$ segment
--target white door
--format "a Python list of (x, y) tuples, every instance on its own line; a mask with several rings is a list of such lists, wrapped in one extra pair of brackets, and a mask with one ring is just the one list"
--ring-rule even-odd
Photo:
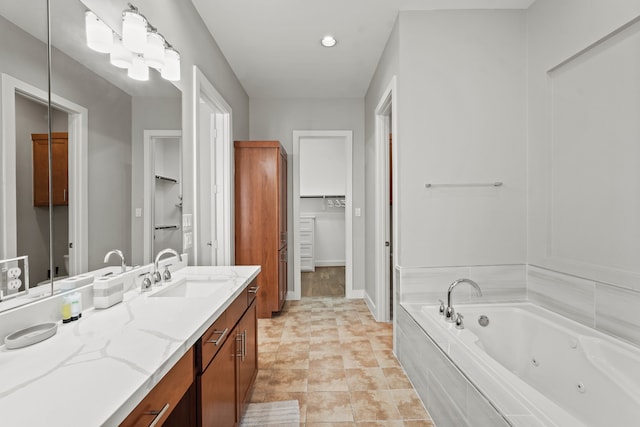
[(198, 256), (198, 265), (218, 265), (218, 248), (216, 228), (217, 211), (216, 206), (217, 183), (216, 176), (216, 145), (217, 135), (216, 120), (217, 110), (202, 100), (200, 104), (200, 134), (198, 152), (199, 187), (200, 189), (199, 202), (200, 209), (199, 216), (201, 220), (199, 233), (200, 233)]

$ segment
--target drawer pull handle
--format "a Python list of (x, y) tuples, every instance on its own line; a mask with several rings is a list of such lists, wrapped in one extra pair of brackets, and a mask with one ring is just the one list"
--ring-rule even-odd
[(242, 359), (240, 360), (244, 361), (246, 356), (246, 341), (247, 333), (245, 329), (242, 334)]
[(220, 344), (224, 337), (227, 333), (228, 332), (228, 328), (226, 328), (222, 331), (214, 331), (213, 334), (220, 334), (220, 336), (215, 340), (208, 340), (205, 342), (210, 343), (211, 343), (217, 346)]
[(157, 411), (156, 410), (147, 412), (144, 414), (149, 415), (155, 415), (155, 416), (151, 424), (149, 424), (149, 427), (155, 427), (161, 419), (170, 406), (168, 402), (161, 410)]
[[(244, 356), (243, 351), (244, 347), (243, 342), (243, 337), (242, 333), (236, 335), (236, 343), (240, 343), (240, 347), (239, 352), (236, 353), (235, 356), (244, 360)], [(237, 345), (236, 348), (237, 350)]]
[(255, 286), (257, 287), (252, 287), (248, 289), (248, 293), (257, 294), (257, 293), (260, 288), (259, 286)]

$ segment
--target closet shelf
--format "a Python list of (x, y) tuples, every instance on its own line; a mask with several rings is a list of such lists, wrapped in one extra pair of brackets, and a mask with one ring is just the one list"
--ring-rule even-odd
[(163, 176), (159, 175), (155, 175), (155, 177), (157, 180), (174, 183), (178, 183), (178, 181), (176, 179)]
[(176, 225), (158, 225), (160, 226), (155, 226), (155, 230), (178, 230), (178, 226)]
[(321, 199), (330, 198), (345, 198), (345, 195), (301, 195), (300, 198), (323, 198)]

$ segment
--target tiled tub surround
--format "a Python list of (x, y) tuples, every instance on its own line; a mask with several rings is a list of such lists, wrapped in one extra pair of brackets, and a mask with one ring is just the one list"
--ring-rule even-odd
[(7, 350), (4, 346), (0, 347), (0, 408), (2, 425), (13, 426), (65, 426), (70, 423), (83, 426), (118, 425), (188, 350), (227, 307), (258, 274), (259, 267), (246, 266), (242, 267), (186, 267), (174, 273), (174, 280), (195, 275), (208, 275), (223, 285), (219, 291), (205, 298), (151, 298), (136, 289), (126, 292), (124, 302), (105, 310), (84, 310), (81, 320), (59, 326), (57, 335), (36, 345), (16, 350)]
[(616, 336), (640, 347), (640, 291), (610, 284), (605, 284), (595, 281), (560, 273), (530, 265), (528, 269), (527, 280), (528, 300), (599, 331)]
[[(634, 425), (640, 417), (640, 404), (636, 393), (640, 386), (640, 376), (637, 372), (640, 365), (640, 349), (584, 326), (530, 303), (512, 304), (466, 305), (458, 308), (465, 316), (465, 330), (457, 330), (438, 314), (438, 307), (406, 304), (399, 319), (398, 347), (401, 361), (409, 365), (409, 370), (418, 370), (413, 375), (425, 377), (420, 368), (420, 360), (412, 360), (412, 354), (406, 346), (421, 340), (424, 346), (433, 345), (434, 340), (442, 351), (424, 351), (432, 357), (440, 356), (441, 365), (448, 359), (461, 369), (473, 385), (468, 384), (456, 369), (449, 369), (449, 376), (445, 375), (446, 370), (438, 369), (428, 360), (421, 362), (429, 369), (424, 380), (435, 393), (426, 392), (423, 396), (434, 419), (439, 426), (454, 425), (495, 425), (503, 413), (513, 426), (553, 426), (572, 427), (614, 425)], [(474, 391), (475, 385), (500, 411), (493, 413), (495, 421), (480, 423), (462, 392)], [(481, 327), (476, 320), (481, 314), (487, 315), (490, 320), (488, 327)], [(435, 409), (430, 405), (435, 397), (438, 401)], [(442, 390), (437, 391), (438, 384), (443, 385)], [(415, 321), (407, 317), (407, 311)]]
[(522, 301), (526, 300), (526, 265), (513, 265), (450, 267), (406, 268), (399, 268), (399, 284), (400, 302), (419, 302), (427, 304), (436, 304), (439, 299), (446, 300), (448, 285), (459, 278), (470, 278), (479, 283), (482, 289), (483, 296), (478, 298), (470, 286), (463, 285), (456, 288), (453, 295), (454, 303)]

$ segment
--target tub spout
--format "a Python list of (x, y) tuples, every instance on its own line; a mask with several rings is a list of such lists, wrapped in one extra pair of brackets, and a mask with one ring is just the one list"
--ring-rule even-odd
[(459, 279), (455, 281), (449, 286), (447, 294), (447, 306), (444, 313), (445, 318), (447, 322), (454, 323), (456, 320), (455, 311), (453, 307), (451, 298), (452, 292), (457, 285), (461, 283), (466, 283), (470, 285), (475, 289), (477, 296), (482, 296), (482, 292), (478, 284), (474, 281), (470, 279)]

